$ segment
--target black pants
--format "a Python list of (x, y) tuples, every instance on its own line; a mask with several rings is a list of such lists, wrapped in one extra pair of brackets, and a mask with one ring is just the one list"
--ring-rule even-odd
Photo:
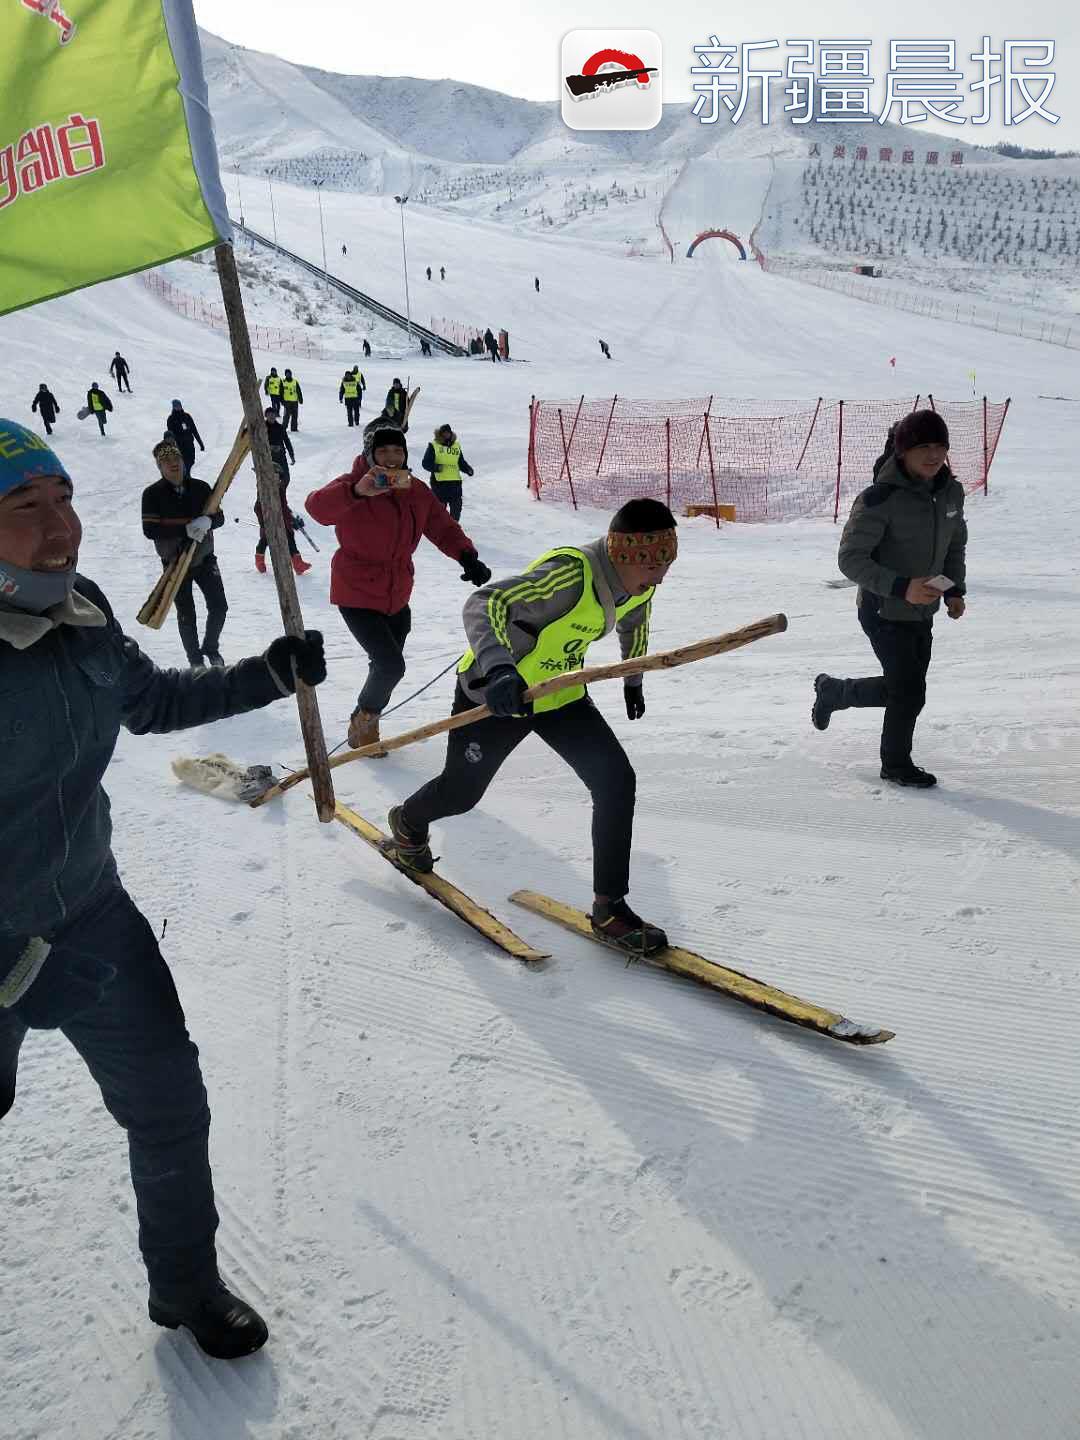
[(884, 708), (880, 753), (882, 765), (889, 767), (901, 767), (910, 763), (914, 728), (925, 703), (927, 673), (932, 651), (932, 621), (884, 621), (873, 607), (864, 604), (858, 609), (859, 620), (885, 673), (881, 676), (844, 680), (841, 703), (834, 708)]
[(359, 397), (353, 398), (345, 397), (345, 403), (348, 425), (352, 427), (359, 424), (360, 401)]
[(358, 697), (357, 707), (378, 715), (384, 710), (393, 691), (405, 675), (404, 645), (411, 628), (411, 611), (408, 605), (391, 615), (359, 607), (338, 607), (351, 633), (366, 652), (370, 663), (368, 675)]
[(117, 383), (118, 393), (122, 393), (125, 387), (130, 394), (131, 390), (129, 379), (126, 371), (118, 373), (116, 377)]
[[(264, 554), (268, 547), (268, 539), (264, 531), (260, 525), (260, 530), (259, 539), (256, 546), (256, 554)], [(288, 543), (289, 554), (293, 555), (298, 553), (298, 549), (293, 531), (287, 527), (286, 531)]]
[[(627, 894), (636, 786), (636, 775), (615, 733), (588, 696), (560, 708), (523, 719), (491, 717), (449, 733), (444, 772), (404, 801), (403, 814), (407, 826), (422, 833), (430, 823), (446, 816), (468, 812), (479, 802), (503, 762), (526, 737), (535, 733), (572, 768), (591, 793), (593, 805), (592, 826), (594, 892), (616, 900)], [(455, 714), (474, 705), (458, 684), (452, 709)]]
[(48, 435), (52, 435), (52, 422), (42, 414), (42, 421), (47, 434)]
[(100, 434), (104, 437), (106, 429), (106, 420), (107, 412), (103, 410), (93, 410), (92, 412), (96, 418), (99, 428)]
[[(174, 604), (180, 636), (190, 665), (200, 665), (203, 655), (217, 654), (228, 607), (216, 556), (212, 555), (191, 569), (176, 594)], [(207, 614), (203, 642), (199, 644), (193, 589), (197, 585), (206, 603)]]
[(461, 482), (445, 481), (433, 479), (431, 483), (431, 488), (434, 495), (448, 510), (452, 517), (456, 521), (460, 520), (462, 510), (463, 488)]
[(298, 401), (286, 401), (282, 401), (284, 414), (283, 425), (294, 433), (298, 430)]
[(154, 1292), (165, 1301), (208, 1288), (216, 1275), (215, 1232), (218, 1224), (208, 1153), (210, 1114), (195, 1046), (189, 1037), (175, 985), (149, 925), (113, 875), (83, 910), (51, 939), (52, 949), (41, 971), (25, 995), (11, 1009), (0, 1009), (0, 1117), (14, 1104), (19, 1051), (28, 1028), (59, 1028), (86, 1064), (112, 1117), (127, 1131), (131, 1177), (136, 1197), (140, 1247)]
[(273, 411), (275, 417), (279, 415), (281, 410), (281, 399), (280, 394), (267, 396), (268, 402)]
[(190, 477), (195, 461), (195, 449), (193, 444), (186, 444), (181, 443), (179, 446), (184, 464), (184, 479)]

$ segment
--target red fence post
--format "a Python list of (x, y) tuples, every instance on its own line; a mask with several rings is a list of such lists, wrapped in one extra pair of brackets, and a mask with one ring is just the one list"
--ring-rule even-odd
[[(560, 429), (564, 451), (564, 460), (563, 464), (569, 484), (573, 506), (577, 509), (577, 504), (570, 466), (567, 441), (564, 428), (562, 407), (558, 408)], [(570, 440), (572, 444), (574, 427), (572, 427)], [(580, 414), (581, 403), (579, 401), (578, 414)], [(577, 416), (575, 416), (575, 427), (577, 422)], [(562, 468), (560, 472), (560, 480), (562, 473)]]
[(983, 485), (984, 495), (988, 493), (989, 449), (988, 436), (987, 403), (987, 398), (984, 394), (982, 402), (983, 436), (983, 448), (984, 470)]
[(1000, 437), (1011, 402), (1011, 397), (1007, 397), (1004, 406), (1000, 421), (994, 439), (993, 444), (990, 448), (987, 464), (987, 475), (992, 464)]
[(665, 421), (666, 437), (666, 467), (667, 473), (666, 496), (666, 502), (669, 509), (671, 505), (671, 424), (670, 417), (666, 417)]
[(536, 499), (539, 499), (540, 483), (536, 461), (535, 442), (536, 427), (539, 404), (535, 396), (530, 396), (530, 420), (527, 471), (527, 488), (531, 488)]
[(839, 403), (838, 438), (836, 483), (834, 513), (834, 524), (838, 519), (840, 496), (842, 457), (843, 431), (843, 412), (844, 402), (841, 398)]
[[(714, 396), (710, 395), (704, 416), (705, 427), (707, 427)], [(703, 434), (700, 442), (695, 464), (700, 466), (701, 458), (701, 452), (705, 442), (705, 430), (703, 427)]]
[(813, 433), (823, 400), (823, 397), (819, 396), (812, 421), (798, 461), (796, 465), (796, 472), (800, 469)]
[(617, 393), (613, 398), (608, 420), (603, 439), (595, 473), (599, 475), (600, 469), (605, 451), (608, 437), (618, 397)]

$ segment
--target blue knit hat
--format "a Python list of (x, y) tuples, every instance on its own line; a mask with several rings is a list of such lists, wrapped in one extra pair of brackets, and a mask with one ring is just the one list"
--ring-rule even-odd
[(50, 446), (34, 432), (13, 421), (0, 418), (0, 497), (37, 478), (58, 477), (73, 483), (65, 467)]

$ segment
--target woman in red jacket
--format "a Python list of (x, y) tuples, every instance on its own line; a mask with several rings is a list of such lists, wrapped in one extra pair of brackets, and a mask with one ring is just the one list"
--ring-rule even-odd
[(414, 575), (412, 555), (424, 536), (462, 566), (462, 579), (481, 587), (491, 578), (491, 571), (480, 562), (473, 543), (429, 489), (408, 471), (406, 438), (400, 429), (390, 425), (376, 427), (365, 439), (364, 453), (356, 458), (351, 471), (308, 495), (305, 509), (319, 523), (335, 526), (339, 546), (331, 565), (331, 603), (338, 606), (348, 628), (369, 656), (370, 668), (349, 723), (348, 742), (354, 748), (379, 741), (379, 717), (405, 672), (403, 648), (412, 623), (409, 605)]

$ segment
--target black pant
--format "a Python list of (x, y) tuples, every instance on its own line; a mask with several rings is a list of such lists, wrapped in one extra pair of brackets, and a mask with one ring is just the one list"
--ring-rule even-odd
[(452, 517), (456, 521), (460, 520), (462, 510), (463, 488), (461, 482), (443, 481), (433, 478), (431, 485), (432, 492), (436, 497), (448, 510)]
[[(449, 733), (444, 772), (404, 801), (403, 816), (408, 827), (422, 833), (430, 823), (443, 817), (468, 812), (479, 802), (503, 762), (528, 735), (536, 734), (567, 763), (590, 790), (593, 803), (592, 827), (594, 892), (616, 900), (627, 894), (636, 786), (635, 772), (614, 732), (588, 696), (560, 708), (523, 719), (491, 717)], [(454, 698), (453, 714), (473, 706), (459, 684)]]
[(368, 675), (358, 697), (357, 708), (379, 715), (385, 708), (392, 692), (404, 676), (406, 667), (403, 653), (404, 645), (411, 628), (411, 611), (407, 604), (402, 610), (389, 615), (369, 609), (356, 607), (338, 607), (348, 628), (367, 654), (370, 664)]
[(193, 444), (189, 443), (185, 444), (180, 441), (179, 446), (184, 465), (184, 479), (188, 478), (191, 474), (192, 469), (195, 461), (195, 449)]
[(281, 399), (280, 395), (268, 395), (268, 402), (274, 413), (275, 417), (279, 415), (281, 410)]
[(154, 1293), (166, 1300), (209, 1287), (216, 1275), (215, 1232), (218, 1224), (208, 1153), (209, 1111), (195, 1044), (188, 1037), (183, 1011), (167, 966), (149, 925), (113, 874), (84, 909), (51, 938), (52, 948), (38, 977), (14, 1007), (0, 1010), (0, 1117), (8, 1112), (14, 1101), (19, 1051), (28, 1028), (59, 1028), (85, 1062), (111, 1115), (127, 1131), (131, 1177), (136, 1197), (140, 1246)]
[[(260, 524), (260, 532), (258, 541), (256, 547), (256, 554), (264, 554), (268, 547), (268, 539)], [(286, 531), (289, 551), (290, 555), (298, 554), (298, 550), (293, 531), (286, 526)]]
[(129, 394), (131, 389), (127, 371), (117, 372), (116, 377), (118, 392), (122, 392), (126, 388)]
[[(204, 656), (218, 653), (221, 632), (225, 623), (228, 607), (216, 556), (212, 555), (192, 568), (176, 593), (174, 604), (180, 636), (190, 665), (200, 665)], [(196, 584), (202, 593), (207, 609), (204, 639), (199, 645), (193, 589)]]
[(833, 708), (884, 708), (880, 753), (882, 766), (902, 767), (910, 763), (914, 728), (926, 698), (926, 677), (932, 651), (932, 621), (891, 621), (882, 619), (874, 607), (864, 604), (858, 609), (859, 620), (885, 673), (881, 676), (844, 680), (841, 703)]
[(359, 424), (360, 401), (359, 397), (353, 398), (345, 397), (345, 403), (348, 425), (351, 427)]
[(298, 401), (282, 401), (284, 413), (283, 426), (295, 433), (298, 428)]
[(47, 434), (48, 435), (52, 435), (52, 422), (42, 413), (42, 421)]
[(107, 412), (103, 410), (92, 410), (97, 421), (101, 435), (105, 436), (106, 418)]

